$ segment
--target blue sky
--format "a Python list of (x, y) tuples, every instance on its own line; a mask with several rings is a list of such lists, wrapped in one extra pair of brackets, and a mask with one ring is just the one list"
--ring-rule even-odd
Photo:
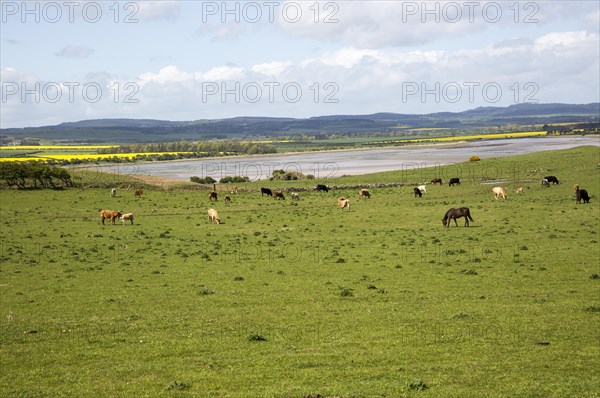
[(506, 106), (523, 102), (587, 103), (600, 101), (600, 1), (321, 1), (76, 1), (1, 1), (1, 92), (0, 127), (26, 127), (97, 118), (139, 118), (189, 120), (244, 116), (306, 117), (331, 114), (361, 114), (379, 112), (418, 113), (465, 110), (481, 106)]

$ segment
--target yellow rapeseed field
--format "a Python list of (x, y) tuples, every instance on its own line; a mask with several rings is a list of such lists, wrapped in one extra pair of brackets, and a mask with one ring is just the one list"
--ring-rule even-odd
[(116, 157), (120, 159), (128, 159), (143, 158), (147, 156), (151, 156), (187, 154), (192, 152), (146, 152), (144, 153), (132, 153), (110, 154), (96, 154), (92, 153), (78, 154), (62, 154), (50, 155), (42, 157), (41, 156), (23, 157), (8, 157), (0, 158), (0, 161), (30, 161), (34, 160), (41, 161), (46, 161), (50, 160), (59, 161), (86, 160), (93, 161), (114, 158)]

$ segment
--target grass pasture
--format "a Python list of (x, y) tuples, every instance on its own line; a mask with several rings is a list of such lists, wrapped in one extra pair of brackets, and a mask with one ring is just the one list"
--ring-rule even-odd
[[(435, 177), (461, 176), (462, 185), (455, 187), (427, 185), (427, 194), (414, 199), (411, 186), (371, 189), (372, 199), (359, 199), (356, 191), (300, 192), (300, 201), (277, 201), (256, 192), (260, 186), (296, 186), (315, 182), (262, 182), (238, 184), (243, 189), (230, 204), (209, 202), (205, 191), (144, 189), (144, 198), (134, 198), (133, 191), (121, 190), (111, 199), (108, 189), (0, 190), (0, 397), (301, 397), (600, 397), (600, 301), (599, 232), (600, 221), (599, 148), (585, 147), (420, 170), (400, 171), (319, 181), (333, 186), (377, 182), (423, 182)], [(470, 227), (442, 227), (441, 218), (449, 207), (468, 206), (474, 219)], [(100, 225), (97, 208), (107, 208), (135, 213), (135, 225)], [(589, 191), (592, 203), (576, 205), (572, 188), (575, 182)], [(495, 179), (508, 190), (508, 199), (495, 201), (490, 191)], [(557, 175), (562, 184), (542, 189), (538, 180), (545, 175)], [(352, 210), (342, 212), (335, 206), (337, 196), (349, 196)], [(222, 225), (207, 224), (207, 208), (218, 209)], [(518, 186), (526, 187), (523, 196), (513, 193)]]

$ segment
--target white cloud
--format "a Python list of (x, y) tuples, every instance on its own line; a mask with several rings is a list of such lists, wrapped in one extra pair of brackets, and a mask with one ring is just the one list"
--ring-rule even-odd
[(181, 82), (192, 81), (200, 78), (200, 74), (196, 73), (190, 73), (181, 71), (174, 65), (168, 65), (168, 66), (161, 68), (157, 73), (149, 72), (144, 73), (140, 75), (138, 81), (142, 86), (149, 83), (167, 84), (177, 82)]
[(94, 51), (93, 49), (88, 47), (82, 46), (76, 46), (68, 45), (64, 47), (59, 51), (54, 54), (57, 56), (67, 58), (79, 59), (88, 58)]
[(165, 0), (155, 1), (145, 0), (140, 2), (125, 3), (123, 13), (124, 17), (128, 15), (132, 18), (137, 19), (141, 22), (148, 21), (163, 20), (161, 19), (175, 20), (179, 18), (181, 13), (181, 4), (177, 1), (171, 1)]
[(202, 75), (203, 79), (208, 81), (231, 80), (239, 80), (244, 79), (245, 73), (243, 68), (226, 66), (218, 66), (210, 69)]

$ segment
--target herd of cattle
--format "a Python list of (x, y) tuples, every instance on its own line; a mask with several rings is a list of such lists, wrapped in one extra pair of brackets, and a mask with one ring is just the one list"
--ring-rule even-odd
[[(453, 218), (457, 227), (457, 218), (465, 217), (465, 226), (469, 227), (469, 220), (473, 221), (470, 214), (469, 208), (462, 207), (457, 209), (452, 208), (447, 211), (442, 221), (444, 227), (449, 227), (451, 221)], [(134, 218), (132, 213), (122, 213), (118, 211), (98, 209), (103, 226), (106, 219), (110, 220), (113, 225), (116, 221), (119, 218), (124, 226), (127, 219), (133, 224)], [(576, 203), (589, 203), (590, 198), (587, 190), (580, 188), (578, 184), (574, 184), (573, 188), (576, 198)], [(261, 196), (269, 196), (275, 199), (285, 200), (285, 196), (282, 190), (272, 190), (269, 188), (260, 188)], [(497, 186), (492, 188), (492, 194), (497, 201), (500, 198), (505, 199), (508, 197), (506, 190), (502, 187)], [(221, 220), (217, 211), (213, 208), (208, 209), (208, 222), (213, 223), (220, 224)], [(546, 176), (541, 181), (541, 186), (549, 188), (551, 184), (560, 184), (556, 176)], [(350, 200), (345, 197), (338, 197), (337, 202), (338, 206), (342, 211), (345, 209), (350, 210)], [(420, 197), (427, 192), (426, 185), (421, 185), (412, 189), (415, 197)], [(359, 189), (358, 194), (359, 198), (366, 199), (370, 199), (372, 194), (366, 189)], [(208, 194), (209, 201), (214, 202), (218, 201), (218, 193), (212, 189)], [(318, 191), (329, 192), (330, 189), (327, 185), (319, 184), (312, 189)], [(448, 186), (460, 185), (460, 178), (450, 178)], [(133, 192), (135, 197), (142, 197), (143, 193), (143, 189), (137, 189)], [(299, 200), (301, 196), (296, 192), (291, 192), (290, 195), (293, 200)], [(429, 182), (434, 185), (438, 184), (442, 185), (442, 179), (436, 178)], [(234, 185), (231, 189), (231, 194), (238, 194), (238, 188)], [(524, 187), (518, 187), (515, 192), (521, 195), (524, 191)], [(116, 196), (116, 188), (112, 188), (110, 194), (111, 198)], [(224, 195), (224, 202), (231, 202), (231, 197), (228, 195)]]

